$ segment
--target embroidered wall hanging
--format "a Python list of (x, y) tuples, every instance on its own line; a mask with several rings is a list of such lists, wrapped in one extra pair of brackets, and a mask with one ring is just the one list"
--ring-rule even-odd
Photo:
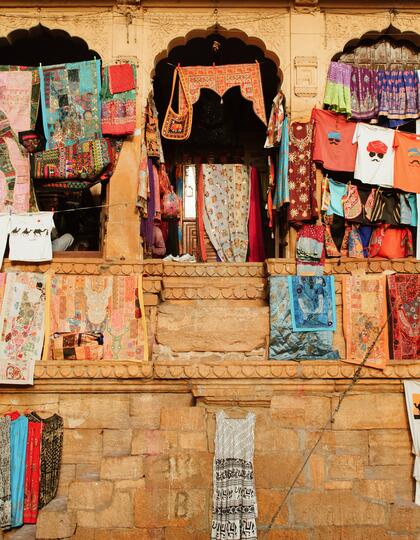
[(136, 67), (132, 64), (117, 64), (119, 65), (105, 66), (103, 70), (103, 81), (101, 111), (102, 134), (111, 135), (129, 135), (134, 132), (136, 125)]
[(393, 358), (398, 360), (407, 359), (416, 359), (420, 358), (420, 274), (397, 274), (388, 276), (388, 286), (390, 306), (392, 314), (392, 338)]

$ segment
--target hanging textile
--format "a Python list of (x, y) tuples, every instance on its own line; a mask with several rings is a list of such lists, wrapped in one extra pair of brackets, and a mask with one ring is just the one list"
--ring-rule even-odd
[(248, 262), (261, 262), (265, 260), (265, 253), (260, 201), (261, 199), (259, 174), (256, 167), (251, 167), (250, 176), (250, 191), (249, 214), (248, 230), (249, 234), (249, 251)]
[(267, 128), (267, 135), (265, 143), (264, 148), (270, 148), (275, 147), (279, 145), (281, 141), (283, 130), (283, 123), (285, 118), (284, 105), (284, 96), (283, 92), (279, 91), (273, 100), (270, 116)]
[(413, 476), (416, 482), (415, 497), (414, 503), (420, 506), (420, 381), (408, 381), (404, 381), (404, 386), (406, 405), (412, 440), (412, 452), (415, 456), (415, 459), (413, 471)]
[(288, 281), (288, 276), (272, 276), (270, 279), (270, 337), (269, 358), (273, 360), (290, 360), (335, 359), (339, 358), (338, 351), (333, 349), (333, 332), (329, 331), (306, 332), (297, 332), (293, 331), (289, 290)]
[(290, 124), (289, 139), (289, 158), (288, 181), (290, 202), (288, 208), (288, 220), (293, 223), (308, 221), (318, 216), (318, 210), (316, 198), (316, 170), (314, 162), (312, 160), (312, 140), (314, 124), (311, 122), (306, 123), (294, 122)]
[(416, 193), (420, 193), (420, 134), (406, 133), (399, 131), (395, 131), (395, 138), (394, 142), (395, 152), (395, 160), (394, 187), (409, 192)]
[(330, 64), (327, 76), (327, 80), (324, 97), (324, 104), (326, 105), (332, 110), (350, 117), (352, 113), (351, 92), (350, 88), (352, 71), (352, 67), (353, 66), (338, 62), (330, 62)]
[(247, 166), (231, 164), (224, 165), (218, 164), (203, 164), (204, 194), (204, 209), (203, 218), (205, 229), (222, 262), (245, 262), (248, 249), (248, 224), (249, 202), (249, 172)]
[(273, 208), (279, 209), (286, 203), (290, 201), (289, 194), (289, 182), (288, 178), (289, 172), (289, 123), (287, 115), (282, 124), (280, 143), (278, 157), (278, 163), (276, 177), (276, 187), (273, 202)]
[(391, 259), (411, 257), (414, 253), (412, 235), (410, 228), (394, 228), (387, 224), (382, 224), (375, 228), (371, 236), (369, 246), (369, 257), (383, 257)]
[(100, 60), (92, 60), (83, 62), (71, 63), (39, 68), (41, 87), (41, 103), (44, 126), (44, 131), (47, 141), (47, 150), (58, 146), (75, 144), (81, 139), (89, 139), (101, 137), (101, 125), (100, 112), (101, 108), (100, 97), (101, 82), (100, 73)]
[(108, 66), (103, 67), (103, 84), (101, 96), (101, 122), (102, 134), (107, 135), (130, 135), (135, 131), (136, 125), (136, 69), (135, 65), (126, 63)]
[(148, 158), (147, 166), (148, 180), (148, 186), (147, 215), (142, 218), (141, 223), (141, 233), (144, 240), (147, 253), (151, 254), (153, 243), (153, 231), (155, 215), (155, 188), (153, 166), (153, 162), (151, 158)]
[(14, 66), (0, 65), (0, 72), (6, 71), (7, 72), (12, 72), (19, 71), (30, 72), (32, 77), (31, 99), (30, 120), (30, 130), (35, 130), (36, 123), (38, 116), (40, 96), (40, 80), (38, 68), (34, 67), (26, 66)]
[(41, 442), (42, 422), (30, 414), (28, 416), (28, 432), (26, 454), (26, 465), (24, 491), (24, 513), (23, 518), (25, 524), (33, 524), (37, 522), (39, 496), (40, 474), (40, 462)]
[(417, 216), (417, 231), (416, 252), (416, 256), (417, 260), (420, 260), (420, 194), (416, 195)]
[(31, 109), (32, 75), (30, 71), (2, 71), (0, 75), (0, 212), (12, 211), (17, 212), (27, 212), (29, 208), (30, 189), (29, 160), (18, 140), (18, 132), (31, 129)]
[(41, 449), (40, 464), (40, 480), (38, 508), (41, 509), (51, 501), (57, 495), (63, 444), (63, 420), (61, 416), (55, 414), (50, 417), (42, 420), (36, 413), (32, 412), (31, 415), (42, 421)]
[(390, 307), (392, 315), (392, 338), (393, 358), (399, 360), (416, 359), (420, 358), (420, 274), (396, 274), (387, 276)]
[(26, 453), (28, 430), (28, 419), (23, 415), (19, 417), (19, 413), (11, 414), (10, 435), (10, 468), (11, 490), (11, 527), (20, 527), (23, 523), (24, 501), (24, 488), (26, 460)]
[(377, 117), (379, 109), (378, 94), (378, 71), (364, 68), (352, 66), (350, 83), (351, 101), (351, 110), (353, 119), (362, 120), (368, 120)]
[(386, 279), (383, 275), (342, 275), (343, 311), (343, 327), (346, 346), (346, 361), (357, 364), (361, 363), (367, 352), (376, 340), (375, 344), (364, 365), (380, 369), (384, 369), (389, 358), (387, 319)]
[(207, 218), (204, 205), (204, 198), (205, 196), (204, 185), (203, 164), (198, 165), (196, 205), (196, 220), (197, 240), (196, 253), (198, 261), (205, 262), (207, 261), (207, 252), (205, 238), (205, 230), (204, 219)]
[(6, 283), (0, 313), (0, 384), (33, 384), (34, 363), (41, 358), (44, 336), (44, 309), (46, 292), (45, 287), (45, 278), (43, 274), (24, 272), (9, 272), (6, 277)]
[(258, 513), (255, 487), (253, 462), (255, 414), (249, 412), (244, 419), (235, 419), (226, 417), (224, 411), (219, 411), (216, 416), (215, 451), (213, 466), (213, 514), (211, 536), (211, 540), (225, 540), (229, 538), (233, 540), (257, 540), (256, 518)]
[(148, 96), (145, 112), (145, 138), (147, 153), (148, 157), (157, 157), (161, 163), (165, 162), (159, 127), (158, 116), (158, 112), (154, 100), (152, 92), (150, 92)]
[(0, 214), (0, 270), (2, 265), (6, 246), (9, 233), (10, 225), (10, 214)]
[(416, 72), (408, 70), (406, 71), (388, 71), (378, 70), (379, 99), (379, 116), (385, 116), (390, 120), (402, 120), (419, 117), (420, 112), (418, 101), (418, 89), (420, 85), (420, 81)]
[(321, 277), (311, 276), (288, 276), (288, 281), (291, 307), (292, 323), (293, 331), (298, 332), (313, 332), (322, 330), (329, 331), (336, 331), (336, 318), (335, 295), (334, 276), (325, 276)]
[(296, 250), (297, 274), (318, 275), (322, 275), (324, 270), (325, 255), (324, 238), (325, 240), (324, 225), (312, 225), (304, 224), (298, 231), (297, 235)]
[(140, 144), (138, 178), (138, 182), (137, 201), (136, 205), (138, 209), (141, 218), (147, 218), (147, 207), (149, 187), (148, 164), (148, 159), (146, 146), (143, 135), (140, 138)]
[(11, 525), (11, 496), (10, 473), (10, 417), (6, 416), (0, 418), (0, 472), (1, 470), (0, 479), (0, 530), (8, 529)]
[(12, 214), (10, 221), (9, 250), (9, 258), (13, 261), (38, 262), (50, 261), (53, 257), (52, 249), (51, 232), (54, 227), (53, 212), (38, 212), (40, 213)]
[(143, 307), (143, 291), (138, 289), (138, 276), (91, 276), (55, 275), (52, 280), (51, 323), (50, 334), (68, 332), (88, 333), (90, 332), (103, 334), (103, 359), (108, 360), (124, 359), (141, 361), (147, 359), (146, 328), (144, 309), (140, 318), (136, 317), (135, 305), (136, 299)]

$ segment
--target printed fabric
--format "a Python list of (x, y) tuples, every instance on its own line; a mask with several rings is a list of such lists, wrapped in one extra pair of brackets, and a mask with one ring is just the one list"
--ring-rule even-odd
[(38, 116), (40, 97), (40, 80), (38, 68), (34, 67), (26, 66), (14, 66), (2, 65), (0, 68), (0, 72), (4, 71), (9, 72), (9, 71), (14, 72), (19, 71), (30, 72), (32, 77), (31, 101), (30, 120), (30, 128), (27, 129), (35, 130), (37, 120)]
[(249, 412), (245, 419), (227, 418), (224, 411), (219, 411), (216, 416), (215, 451), (213, 466), (213, 514), (211, 536), (211, 540), (257, 540), (257, 535), (256, 519), (258, 514), (253, 466), (255, 414)]
[(103, 334), (103, 359), (108, 360), (125, 359), (141, 361), (147, 357), (146, 336), (146, 325), (143, 308), (136, 315), (136, 302), (143, 306), (143, 298), (138, 276), (90, 276), (56, 275), (52, 280), (51, 321), (50, 330), (52, 337), (56, 333), (70, 332)]
[(10, 272), (6, 276), (6, 282), (0, 314), (0, 384), (33, 384), (34, 362), (41, 358), (44, 336), (45, 275), (41, 274), (25, 272), (14, 273)]
[(267, 129), (267, 135), (264, 147), (269, 148), (275, 147), (279, 145), (281, 141), (283, 130), (283, 122), (285, 118), (284, 107), (284, 95), (280, 90), (273, 100), (269, 121)]
[(318, 211), (316, 197), (316, 170), (314, 162), (312, 160), (312, 146), (313, 126), (312, 122), (304, 123), (294, 122), (290, 125), (289, 136), (289, 160), (288, 179), (289, 193), (288, 220), (293, 223), (305, 221), (309, 221), (313, 218), (318, 216)]
[(396, 274), (388, 276), (388, 284), (389, 298), (392, 321), (392, 338), (393, 358), (398, 360), (415, 359), (420, 358), (420, 274)]
[(391, 120), (402, 120), (412, 118), (417, 118), (420, 112), (419, 108), (418, 95), (420, 81), (416, 71), (406, 70), (408, 71), (386, 71), (378, 70), (379, 99), (379, 115), (384, 116)]
[(296, 251), (297, 274), (318, 275), (322, 275), (324, 270), (325, 254), (324, 242), (325, 236), (325, 230), (323, 225), (312, 225), (304, 224), (299, 230), (297, 234)]
[(335, 297), (334, 276), (325, 276), (321, 277), (311, 276), (288, 276), (288, 280), (290, 299), (293, 331), (298, 332), (314, 332), (322, 330), (329, 331), (336, 331), (336, 320)]
[(10, 468), (10, 425), (11, 419), (7, 416), (0, 417), (0, 472), (1, 470), (0, 479), (0, 530), (4, 530), (10, 528), (11, 524), (11, 501)]
[(54, 226), (53, 216), (53, 212), (40, 212), (32, 214), (12, 214), (10, 222), (9, 249), (9, 258), (14, 261), (40, 262), (52, 260), (52, 249), (51, 232)]
[(257, 168), (255, 167), (251, 167), (250, 176), (250, 192), (249, 215), (248, 229), (249, 233), (249, 249), (248, 262), (263, 262), (265, 259), (265, 252), (263, 230), (262, 226), (261, 205), (260, 180)]
[(415, 496), (415, 504), (420, 506), (420, 381), (404, 380), (404, 386), (406, 405), (412, 440), (412, 452), (415, 457), (413, 475), (416, 483)]
[(420, 194), (420, 134), (404, 133), (400, 131), (396, 131), (394, 140), (395, 158), (394, 187), (405, 191)]
[(380, 226), (376, 227), (371, 236), (369, 247), (369, 257), (383, 257), (391, 259), (404, 258), (409, 257), (413, 255), (413, 242), (411, 230), (408, 228), (394, 228), (387, 224), (381, 224)]
[(25, 524), (33, 524), (37, 522), (39, 495), (40, 477), (40, 461), (41, 443), (42, 423), (36, 418), (28, 414), (28, 431), (26, 455), (25, 486), (24, 484), (24, 512), (23, 519)]
[(136, 67), (132, 64), (119, 64), (121, 65), (105, 66), (103, 70), (103, 81), (101, 107), (101, 120), (102, 134), (115, 136), (128, 135), (132, 134), (135, 130), (136, 126), (136, 89), (135, 85), (136, 75)]
[(387, 318), (386, 281), (385, 275), (342, 275), (343, 297), (343, 327), (346, 346), (346, 362), (360, 364), (364, 359), (368, 351), (372, 348), (364, 365), (384, 370), (389, 358)]
[(26, 462), (26, 453), (28, 430), (28, 421), (27, 417), (22, 415), (15, 419), (12, 419), (10, 426), (10, 466), (11, 488), (11, 527), (18, 527), (23, 525), (24, 501), (24, 489)]
[(330, 62), (330, 64), (327, 76), (327, 80), (324, 97), (324, 104), (328, 106), (328, 108), (338, 113), (342, 113), (348, 117), (352, 115), (351, 91), (350, 88), (352, 71), (352, 67), (353, 66), (338, 62)]
[(42, 422), (41, 448), (40, 463), (40, 480), (38, 509), (42, 508), (55, 498), (58, 488), (62, 454), (63, 442), (63, 418), (57, 414), (45, 419), (41, 419), (36, 413), (32, 412), (31, 415)]
[(279, 209), (286, 203), (290, 201), (289, 190), (289, 182), (288, 178), (289, 170), (289, 126), (288, 117), (285, 117), (283, 122), (278, 156), (278, 161), (276, 177), (276, 187), (272, 205), (273, 209)]
[(138, 182), (137, 201), (136, 205), (138, 209), (141, 218), (147, 218), (148, 209), (147, 204), (149, 189), (148, 161), (146, 145), (143, 135), (140, 138), (139, 164), (138, 175)]
[(222, 262), (245, 262), (248, 249), (248, 227), (250, 176), (248, 166), (233, 164), (202, 164), (204, 184), (204, 205), (203, 220), (205, 229)]
[(17, 212), (28, 212), (30, 203), (30, 182), (29, 159), (20, 145), (18, 138), (18, 132), (29, 130), (31, 126), (31, 109), (32, 75), (30, 71), (0, 71), (0, 212), (12, 211)]
[(87, 61), (50, 66), (39, 68), (41, 87), (41, 103), (44, 126), (44, 131), (47, 141), (47, 149), (74, 144), (82, 139), (89, 139), (101, 137), (100, 98), (101, 83), (100, 72), (100, 60)]
[(290, 360), (335, 359), (339, 358), (338, 352), (333, 349), (333, 332), (329, 331), (303, 332), (294, 332), (292, 323), (291, 306), (288, 282), (288, 276), (272, 276), (270, 280), (270, 337), (269, 358), (273, 360)]
[(378, 92), (378, 71), (365, 68), (357, 67), (353, 66), (352, 69), (350, 83), (352, 118), (358, 120), (368, 120), (377, 117), (379, 109)]

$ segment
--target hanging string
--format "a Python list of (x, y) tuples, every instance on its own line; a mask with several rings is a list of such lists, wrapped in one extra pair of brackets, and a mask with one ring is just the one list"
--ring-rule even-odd
[[(115, 206), (128, 206), (134, 204), (131, 202), (123, 202), (119, 203), (105, 204), (103, 205), (91, 206), (76, 208), (61, 210), (54, 211), (54, 214), (69, 212), (76, 212), (84, 210), (88, 210), (102, 208), (107, 208)], [(136, 208), (135, 204), (134, 207)]]

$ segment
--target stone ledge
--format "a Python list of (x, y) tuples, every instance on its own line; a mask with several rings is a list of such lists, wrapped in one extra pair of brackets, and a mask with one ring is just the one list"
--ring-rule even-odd
[[(379, 258), (363, 259), (346, 258), (335, 258), (327, 259), (325, 263), (325, 274), (348, 274), (357, 269), (363, 269), (369, 273), (379, 273), (385, 270), (392, 270), (398, 273), (420, 273), (420, 261), (414, 258), (396, 259), (391, 260)], [(268, 275), (292, 275), (296, 274), (296, 261), (293, 259), (270, 259), (266, 260)]]
[(164, 300), (199, 299), (203, 300), (208, 299), (232, 299), (236, 300), (263, 299), (267, 299), (267, 284), (265, 279), (261, 277), (216, 277), (209, 279), (209, 277), (192, 277), (188, 278), (184, 277), (163, 277), (162, 287)]
[(99, 362), (91, 361), (86, 362), (82, 361), (54, 362), (38, 362), (35, 366), (35, 379), (96, 379), (100, 380), (105, 379), (125, 379), (136, 378), (149, 379), (153, 377), (153, 367), (152, 363), (128, 361), (121, 360), (119, 361)]

